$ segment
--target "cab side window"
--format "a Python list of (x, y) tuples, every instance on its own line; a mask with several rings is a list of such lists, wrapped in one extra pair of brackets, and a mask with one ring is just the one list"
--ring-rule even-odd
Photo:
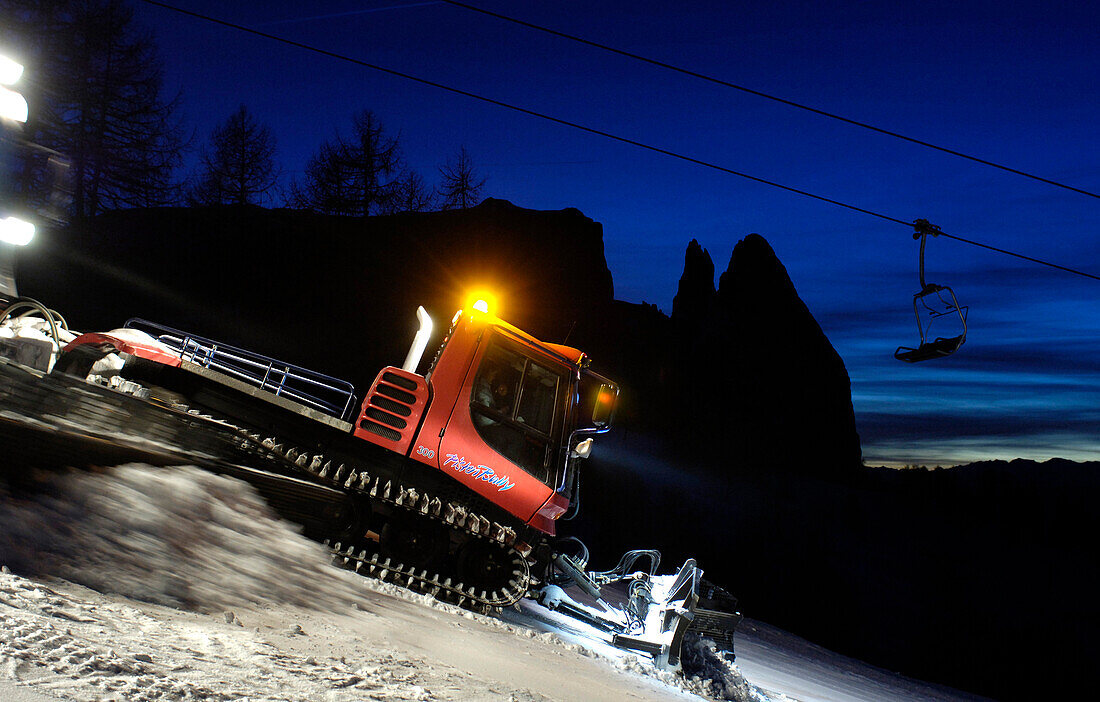
[(546, 484), (553, 470), (555, 457), (552, 448), (552, 437), (555, 429), (554, 418), (562, 382), (559, 374), (518, 352), (498, 343), (493, 343), (486, 352), (475, 377), (471, 402), (471, 415), (479, 435), (493, 449)]
[(552, 429), (558, 382), (558, 375), (532, 362), (528, 362), (523, 380), (516, 419), (536, 431), (549, 436)]

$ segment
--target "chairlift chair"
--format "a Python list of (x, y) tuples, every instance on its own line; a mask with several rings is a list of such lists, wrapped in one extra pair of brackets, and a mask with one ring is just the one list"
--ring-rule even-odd
[[(957, 351), (966, 340), (968, 307), (959, 305), (956, 296), (950, 287), (926, 282), (924, 268), (924, 254), (927, 235), (938, 236), (940, 229), (926, 220), (920, 219), (915, 222), (916, 231), (913, 235), (914, 239), (920, 239), (920, 265), (919, 270), (921, 289), (914, 295), (913, 302), (920, 339), (918, 347), (899, 346), (893, 354), (896, 359), (911, 363), (946, 357)], [(957, 317), (959, 321), (958, 329), (962, 332), (955, 336), (931, 338), (930, 330), (934, 322), (946, 317)]]

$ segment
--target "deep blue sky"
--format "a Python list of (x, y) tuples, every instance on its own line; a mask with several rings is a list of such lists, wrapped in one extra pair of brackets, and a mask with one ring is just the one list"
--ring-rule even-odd
[[(928, 244), (928, 280), (952, 286), (970, 310), (970, 333), (964, 349), (950, 359), (911, 366), (892, 360), (894, 347), (917, 341), (910, 300), (917, 286), (917, 245), (904, 227), (574, 130), (135, 2), (138, 21), (156, 32), (165, 58), (168, 89), (181, 88), (187, 120), (200, 141), (241, 102), (273, 128), (288, 177), (300, 170), (321, 141), (346, 128), (354, 111), (369, 107), (401, 138), (409, 162), (434, 184), (439, 164), (464, 144), (487, 177), (486, 194), (539, 210), (575, 207), (602, 224), (617, 297), (670, 310), (688, 240), (696, 237), (723, 271), (735, 242), (752, 231), (764, 235), (784, 262), (800, 294), (846, 362), (867, 463), (948, 464), (986, 458), (1100, 458), (1100, 284), (941, 238)], [(1100, 201), (437, 2), (385, 0), (237, 3), (208, 0), (177, 0), (177, 5), (722, 165), (902, 219), (928, 218), (947, 232), (1100, 274)], [(1100, 8), (1093, 2), (808, 2), (718, 3), (470, 0), (475, 4), (1097, 192), (1100, 188)]]

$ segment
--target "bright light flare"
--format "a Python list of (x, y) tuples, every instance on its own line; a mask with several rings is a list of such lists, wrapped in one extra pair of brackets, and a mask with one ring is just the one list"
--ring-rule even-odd
[(0, 86), (0, 118), (23, 123), (27, 121), (29, 113), (28, 103), (22, 95), (5, 87)]
[(24, 246), (30, 243), (34, 236), (35, 232), (35, 227), (33, 223), (11, 216), (0, 219), (0, 242), (18, 246)]
[(21, 64), (13, 60), (6, 56), (0, 55), (0, 84), (7, 85), (12, 85), (16, 83), (22, 75), (24, 68)]
[(465, 308), (474, 311), (487, 315), (498, 316), (497, 311), (498, 308), (496, 296), (484, 291), (478, 291), (468, 297)]

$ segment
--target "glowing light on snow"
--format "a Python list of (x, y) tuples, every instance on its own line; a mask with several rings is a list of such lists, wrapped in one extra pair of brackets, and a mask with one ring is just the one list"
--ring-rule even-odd
[(34, 236), (35, 232), (35, 226), (31, 223), (12, 216), (0, 219), (0, 241), (17, 246), (24, 246), (30, 243)]

